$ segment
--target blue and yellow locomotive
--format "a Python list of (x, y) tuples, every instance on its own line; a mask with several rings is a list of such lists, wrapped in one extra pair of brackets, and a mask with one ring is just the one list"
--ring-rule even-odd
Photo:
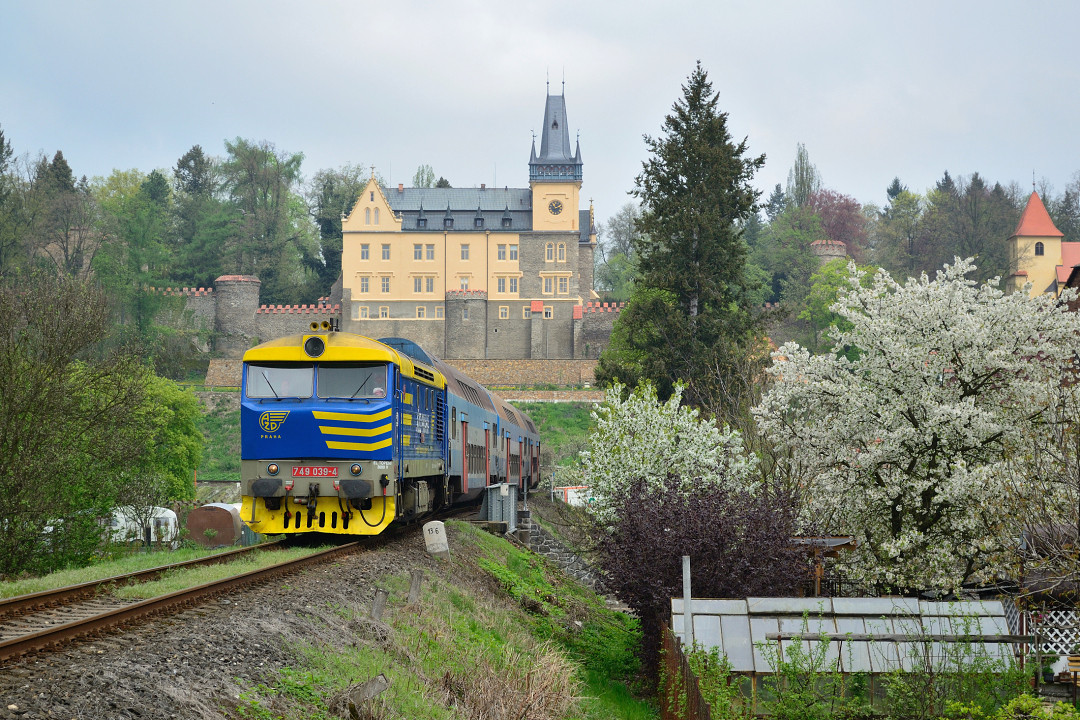
[(241, 409), (241, 443), (242, 519), (257, 532), (271, 534), (312, 532), (357, 535), (379, 534), (394, 521), (409, 521), (450, 505), (478, 500), (490, 486), (536, 487), (539, 477), (539, 438), (532, 420), (480, 385), (405, 339), (374, 340), (360, 335), (333, 331), (328, 323), (313, 324), (312, 333), (281, 338), (253, 347), (244, 354)]

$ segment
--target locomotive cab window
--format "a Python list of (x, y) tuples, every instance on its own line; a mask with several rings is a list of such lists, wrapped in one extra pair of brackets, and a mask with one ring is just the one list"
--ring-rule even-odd
[(246, 397), (251, 398), (308, 398), (312, 396), (314, 369), (313, 364), (257, 364), (251, 363), (247, 368)]
[(387, 366), (382, 364), (336, 363), (334, 364), (320, 364), (318, 371), (317, 390), (319, 398), (371, 399), (376, 398), (385, 398), (387, 394)]

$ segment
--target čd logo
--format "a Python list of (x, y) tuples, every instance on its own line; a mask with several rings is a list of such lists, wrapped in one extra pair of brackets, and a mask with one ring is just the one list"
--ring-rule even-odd
[(262, 429), (267, 432), (275, 432), (285, 420), (290, 411), (266, 411), (261, 414), (259, 420), (259, 424)]

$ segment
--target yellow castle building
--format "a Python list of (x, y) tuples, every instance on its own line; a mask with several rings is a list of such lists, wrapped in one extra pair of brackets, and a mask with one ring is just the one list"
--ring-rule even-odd
[(534, 142), (529, 159), (529, 188), (412, 188), (383, 186), (372, 176), (343, 223), (342, 282), (342, 329), (375, 337), (404, 337), (445, 358), (583, 358), (591, 355), (585, 311), (593, 309), (593, 269), (596, 235), (593, 207), (581, 207), (582, 167), (580, 141), (571, 146), (564, 96), (547, 95), (539, 153)]

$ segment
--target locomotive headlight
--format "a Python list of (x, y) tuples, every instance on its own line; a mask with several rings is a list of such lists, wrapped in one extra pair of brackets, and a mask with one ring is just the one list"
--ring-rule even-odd
[(279, 467), (276, 463), (272, 463), (267, 466), (267, 473), (270, 475), (277, 475), (279, 471)]
[(311, 357), (318, 357), (322, 355), (325, 349), (325, 344), (322, 338), (316, 336), (312, 336), (307, 339), (304, 344), (304, 349), (306, 354)]
[(350, 470), (353, 475), (360, 475), (362, 472), (362, 467), (359, 463), (355, 463), (351, 465)]

